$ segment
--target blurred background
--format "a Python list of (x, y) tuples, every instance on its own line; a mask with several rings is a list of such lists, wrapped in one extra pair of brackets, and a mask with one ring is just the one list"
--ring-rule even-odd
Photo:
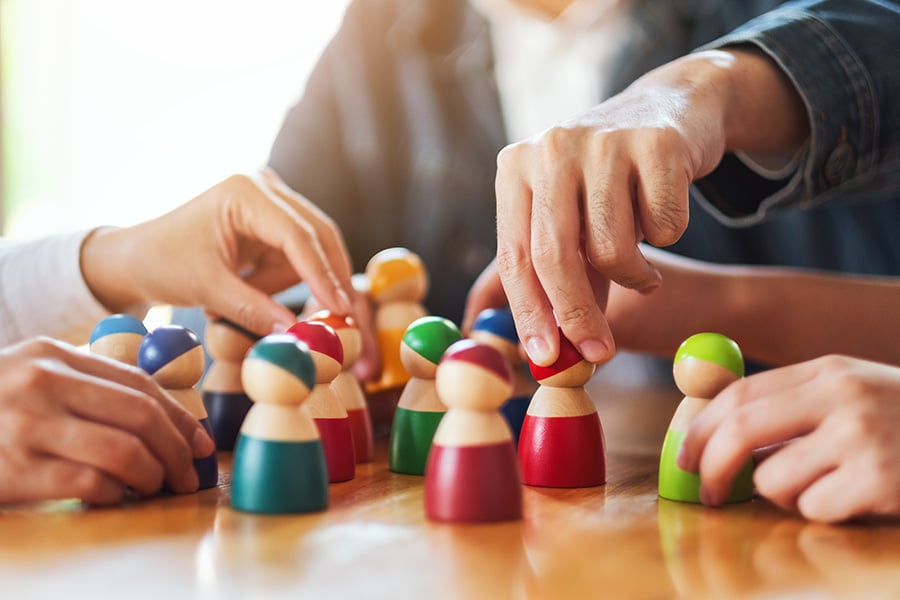
[(149, 4), (114, 0), (0, 0), (0, 182), (0, 232), (19, 239), (103, 224), (126, 225), (161, 214), (192, 197), (231, 173), (251, 171), (264, 164), (286, 110), (299, 98), (308, 75), (322, 49), (338, 26), (348, 0), (309, 1), (273, 0), (158, 0)]

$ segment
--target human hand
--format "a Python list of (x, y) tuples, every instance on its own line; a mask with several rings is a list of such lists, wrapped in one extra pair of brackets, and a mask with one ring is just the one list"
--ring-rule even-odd
[(677, 464), (683, 469), (700, 473), (702, 485), (701, 496), (706, 504), (719, 505), (726, 498), (734, 476), (755, 449), (794, 440), (775, 451), (757, 467), (753, 478), (759, 493), (781, 507), (797, 511), (814, 521), (835, 522), (863, 515), (900, 515), (900, 438), (895, 434), (900, 418), (900, 368), (834, 355), (750, 376), (729, 386), (696, 418), (687, 435)]
[(214, 444), (197, 420), (157, 386), (150, 377), (138, 369), (103, 358), (84, 354), (69, 346), (46, 338), (37, 338), (0, 350), (0, 491), (0, 504), (75, 497), (94, 504), (110, 504), (120, 501), (129, 487), (143, 496), (159, 492), (164, 480), (173, 491), (180, 493), (195, 491), (199, 485), (192, 458), (208, 456), (214, 449)]
[(805, 110), (790, 82), (769, 59), (753, 51), (734, 50), (695, 53), (650, 72), (621, 93), (584, 114), (525, 141), (507, 147), (499, 154), (497, 179), (498, 263), (500, 275), (526, 351), (537, 364), (552, 364), (558, 353), (557, 323), (586, 359), (596, 363), (608, 359), (614, 351), (613, 339), (603, 312), (609, 280), (644, 293), (660, 285), (661, 275), (640, 251), (637, 243), (644, 239), (660, 247), (676, 242), (688, 224), (688, 189), (692, 181), (712, 172), (726, 150), (739, 149), (755, 152), (789, 152), (805, 139)]
[(367, 315), (355, 313), (350, 294), (350, 261), (342, 236), (333, 221), (311, 202), (291, 190), (268, 168), (255, 177), (233, 175), (164, 216), (126, 229), (99, 229), (87, 239), (82, 248), (82, 269), (86, 282), (99, 301), (114, 313), (141, 302), (156, 301), (185, 306), (201, 306), (258, 334), (283, 331), (295, 321), (292, 313), (269, 296), (304, 279), (324, 306), (340, 314), (352, 314), (362, 323)]

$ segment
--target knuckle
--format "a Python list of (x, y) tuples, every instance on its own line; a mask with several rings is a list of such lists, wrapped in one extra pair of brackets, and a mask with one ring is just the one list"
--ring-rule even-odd
[(522, 160), (528, 151), (527, 145), (521, 142), (517, 142), (506, 146), (497, 154), (497, 164), (498, 172), (505, 172), (509, 170), (516, 170), (520, 165)]
[(539, 138), (542, 157), (546, 160), (555, 160), (567, 155), (573, 140), (573, 130), (560, 126), (553, 126), (543, 132)]
[(166, 418), (164, 409), (158, 403), (151, 399), (142, 397), (135, 402), (132, 408), (132, 422), (135, 431), (140, 434), (146, 434), (159, 428), (161, 424)]
[(529, 269), (531, 264), (530, 257), (522, 246), (514, 245), (502, 245), (498, 247), (496, 259), (497, 268), (502, 278), (516, 278)]
[(126, 436), (114, 441), (110, 442), (110, 452), (108, 456), (112, 457), (114, 462), (120, 466), (124, 471), (131, 472), (138, 470), (145, 456), (145, 451), (142, 443), (137, 438), (130, 436)]
[(565, 328), (570, 327), (582, 327), (589, 322), (592, 312), (591, 308), (586, 305), (577, 304), (574, 305), (558, 308), (555, 311), (559, 325)]

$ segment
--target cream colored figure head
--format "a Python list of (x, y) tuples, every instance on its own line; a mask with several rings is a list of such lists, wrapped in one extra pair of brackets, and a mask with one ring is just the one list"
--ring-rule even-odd
[(207, 323), (204, 336), (206, 349), (213, 360), (234, 363), (240, 363), (259, 337), (229, 322), (219, 319), (214, 319)]
[(734, 341), (719, 333), (699, 333), (690, 337), (683, 342), (676, 353), (673, 365), (673, 374), (678, 389), (688, 397), (707, 399), (712, 399), (733, 382), (743, 377), (744, 371), (744, 363), (740, 349)]
[(379, 252), (371, 258), (365, 270), (368, 280), (370, 297), (378, 304), (383, 304), (391, 302), (422, 302), (428, 290), (428, 277), (423, 264), (419, 256), (405, 248), (389, 248)]
[(315, 366), (316, 374), (316, 385), (329, 384), (341, 371), (343, 363), (343, 352), (340, 339), (334, 329), (322, 322), (302, 321), (295, 324), (288, 329), (287, 333), (294, 336), (308, 346)]
[(529, 367), (534, 378), (544, 387), (563, 388), (577, 388), (585, 386), (591, 378), (595, 371), (596, 365), (584, 359), (572, 343), (559, 330), (560, 340), (560, 349), (557, 361), (548, 367), (537, 365), (529, 360)]
[(247, 394), (255, 403), (281, 406), (300, 405), (307, 399), (316, 379), (315, 365), (306, 344), (287, 334), (274, 334), (264, 338), (255, 344), (242, 365), (242, 382)]
[(129, 315), (118, 314), (108, 316), (97, 323), (90, 336), (90, 350), (91, 354), (107, 357), (136, 367), (138, 350), (144, 338), (148, 334), (147, 330), (141, 321)]
[(321, 310), (312, 314), (307, 321), (322, 323), (332, 328), (339, 337), (343, 355), (342, 368), (345, 372), (350, 369), (359, 357), (362, 346), (362, 336), (353, 318), (348, 316), (342, 316), (334, 314), (327, 310)]
[(168, 325), (157, 329), (146, 335), (138, 350), (138, 366), (150, 374), (159, 385), (168, 390), (178, 390), (192, 388), (200, 379), (204, 370), (205, 358), (202, 345), (196, 335), (188, 329), (175, 325)]
[(508, 398), (512, 391), (511, 371), (507, 360), (496, 348), (470, 340), (461, 340), (451, 345), (443, 355), (436, 372), (436, 384), (438, 395), (449, 410), (462, 410), (482, 412), (496, 412)]

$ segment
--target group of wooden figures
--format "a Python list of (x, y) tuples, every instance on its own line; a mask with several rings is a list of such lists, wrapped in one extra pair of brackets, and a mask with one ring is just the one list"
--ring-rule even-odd
[[(593, 401), (584, 388), (595, 370), (562, 335), (559, 359), (548, 368), (529, 363), (531, 378), (525, 371), (512, 318), (509, 310), (487, 310), (478, 317), (467, 340), (450, 320), (427, 315), (421, 303), (429, 286), (422, 260), (404, 248), (393, 248), (376, 254), (367, 267), (368, 292), (376, 306), (375, 321), (383, 363), (381, 379), (369, 385), (368, 392), (402, 388), (392, 423), (388, 455), (391, 471), (424, 477), (425, 514), (432, 520), (454, 522), (492, 522), (522, 518), (522, 485), (568, 488), (602, 485), (606, 480), (606, 453), (601, 422)], [(361, 336), (352, 319), (320, 311), (282, 333), (259, 338), (226, 320), (212, 320), (205, 331), (206, 348), (213, 360), (199, 393), (195, 388), (204, 370), (203, 346), (193, 332), (178, 326), (161, 327), (149, 333), (135, 318), (117, 314), (98, 323), (91, 337), (91, 351), (141, 367), (200, 420), (215, 439), (218, 450), (233, 450), (231, 505), (238, 510), (259, 513), (305, 513), (327, 508), (328, 484), (353, 479), (356, 464), (373, 459), (373, 432), (364, 392), (350, 370), (361, 350)], [(721, 335), (706, 333), (687, 339), (674, 359), (676, 383), (686, 396), (675, 413), (663, 446), (660, 468), (660, 496), (675, 500), (699, 502), (699, 478), (681, 470), (674, 463), (688, 425), (716, 393), (743, 374), (743, 361), (736, 343)], [(216, 455), (195, 462), (202, 489), (217, 484)], [(749, 499), (752, 489), (750, 464), (736, 482), (731, 501)]]

